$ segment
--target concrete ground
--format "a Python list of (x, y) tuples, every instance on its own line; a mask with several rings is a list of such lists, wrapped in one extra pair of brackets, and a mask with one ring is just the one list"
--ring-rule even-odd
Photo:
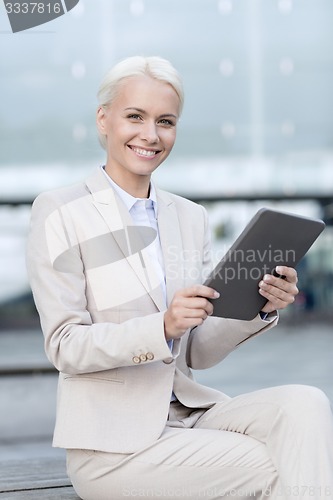
[[(282, 320), (280, 325), (266, 334), (258, 337), (242, 345), (217, 366), (208, 370), (194, 372), (196, 379), (200, 382), (223, 391), (231, 396), (269, 386), (293, 383), (314, 385), (324, 390), (333, 404), (333, 328), (330, 322), (320, 323), (311, 321), (293, 324)], [(55, 412), (57, 377), (56, 373), (48, 371), (50, 367), (43, 350), (43, 340), (41, 332), (35, 328), (31, 330), (0, 331), (0, 461), (25, 458), (64, 456), (64, 450), (52, 449), (51, 443)], [(17, 374), (22, 368), (26, 373)]]

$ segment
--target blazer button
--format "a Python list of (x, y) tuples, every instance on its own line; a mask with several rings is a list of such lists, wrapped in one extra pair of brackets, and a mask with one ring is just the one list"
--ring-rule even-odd
[(135, 364), (139, 364), (141, 361), (140, 357), (138, 356), (134, 356), (132, 359), (132, 360)]
[(145, 354), (141, 354), (140, 356), (140, 360), (143, 362), (147, 361), (147, 356)]
[(147, 360), (152, 361), (154, 358), (154, 356), (152, 352), (149, 352), (146, 354)]

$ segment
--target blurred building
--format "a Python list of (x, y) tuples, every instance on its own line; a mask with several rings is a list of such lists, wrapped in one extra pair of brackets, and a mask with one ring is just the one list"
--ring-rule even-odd
[[(220, 237), (215, 244), (224, 246), (235, 237), (255, 210), (264, 204), (323, 218), (331, 224), (333, 217), (333, 31), (333, 2), (329, 0), (102, 0), (95, 2), (80, 0), (79, 4), (69, 13), (47, 24), (25, 32), (11, 34), (3, 3), (0, 4), (1, 103), (0, 108), (0, 197), (3, 203), (0, 216), (0, 254), (2, 265), (0, 273), (0, 302), (20, 295), (28, 290), (25, 272), (23, 250), (29, 215), (29, 205), (12, 207), (9, 202), (29, 201), (40, 191), (77, 180), (104, 161), (104, 155), (98, 144), (95, 128), (96, 91), (103, 74), (118, 60), (133, 54), (158, 55), (170, 59), (183, 76), (186, 95), (185, 108), (179, 127), (178, 142), (171, 157), (156, 175), (159, 186), (208, 202), (213, 228)], [(326, 309), (333, 305), (332, 288), (332, 228), (329, 226), (304, 265), (304, 279), (308, 290), (306, 300), (316, 308)]]

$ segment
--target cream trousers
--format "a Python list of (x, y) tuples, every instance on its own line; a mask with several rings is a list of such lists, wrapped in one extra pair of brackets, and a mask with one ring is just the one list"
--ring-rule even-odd
[(333, 420), (329, 401), (320, 390), (309, 386), (291, 385), (265, 389), (228, 399), (208, 410), (195, 410), (186, 408), (177, 402), (171, 404), (168, 424), (160, 438), (148, 447), (130, 455), (116, 454), (90, 450), (67, 450), (68, 474), (78, 495), (84, 500), (114, 500), (129, 498), (175, 499), (179, 498), (212, 500), (218, 498), (323, 500), (333, 499)]

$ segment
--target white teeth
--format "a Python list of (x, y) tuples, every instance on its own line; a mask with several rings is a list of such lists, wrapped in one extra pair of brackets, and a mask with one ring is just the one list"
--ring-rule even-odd
[(137, 148), (132, 147), (132, 150), (138, 154), (149, 157), (154, 156), (156, 153), (156, 151), (150, 151)]

